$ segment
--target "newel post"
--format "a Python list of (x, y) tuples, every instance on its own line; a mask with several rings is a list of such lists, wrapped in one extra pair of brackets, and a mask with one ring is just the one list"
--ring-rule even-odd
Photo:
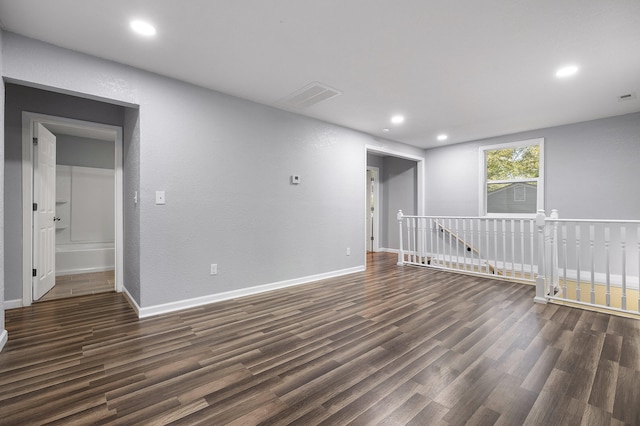
[(536, 295), (533, 300), (537, 303), (547, 304), (545, 294), (545, 220), (546, 218), (544, 210), (538, 210), (535, 221), (538, 235), (538, 251), (536, 285)]
[(399, 243), (398, 260), (397, 265), (401, 267), (404, 263), (403, 238), (402, 240), (402, 237), (403, 232), (402, 230), (403, 214), (402, 210), (399, 210), (397, 214), (397, 218), (399, 226)]

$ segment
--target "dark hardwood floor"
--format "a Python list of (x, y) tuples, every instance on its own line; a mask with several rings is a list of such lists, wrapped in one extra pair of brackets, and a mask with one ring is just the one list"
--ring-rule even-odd
[(533, 304), (534, 287), (413, 267), (396, 267), (394, 255), (370, 254), (367, 272), (247, 297), (138, 321), (122, 295), (109, 293), (45, 302), (6, 312), (9, 341), (0, 356), (0, 424), (184, 424), (214, 424), (437, 425), (490, 424), (573, 425), (640, 424), (640, 321), (555, 305)]

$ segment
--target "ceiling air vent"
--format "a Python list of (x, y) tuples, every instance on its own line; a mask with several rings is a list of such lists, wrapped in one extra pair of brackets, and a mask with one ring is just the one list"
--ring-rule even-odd
[(635, 92), (631, 92), (631, 93), (624, 94), (619, 96), (619, 101), (624, 101), (634, 99), (637, 97)]
[(318, 82), (314, 82), (294, 92), (293, 93), (277, 102), (278, 105), (285, 108), (297, 110), (304, 109), (343, 94), (340, 91)]

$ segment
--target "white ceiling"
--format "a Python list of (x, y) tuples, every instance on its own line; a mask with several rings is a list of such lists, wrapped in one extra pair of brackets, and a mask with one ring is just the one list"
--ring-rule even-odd
[[(0, 19), (3, 29), (137, 67), (275, 107), (280, 99), (315, 81), (342, 91), (341, 95), (299, 111), (303, 114), (420, 147), (439, 146), (436, 135), (445, 131), (453, 143), (640, 111), (640, 99), (618, 101), (618, 96), (633, 92), (640, 96), (640, 0), (187, 0), (0, 0)], [(145, 18), (155, 25), (159, 34), (150, 40), (131, 33), (128, 26), (132, 18)], [(564, 64), (576, 64), (581, 68), (576, 76), (562, 80), (555, 78), (555, 70)], [(407, 119), (401, 126), (389, 123), (390, 116), (401, 112)]]

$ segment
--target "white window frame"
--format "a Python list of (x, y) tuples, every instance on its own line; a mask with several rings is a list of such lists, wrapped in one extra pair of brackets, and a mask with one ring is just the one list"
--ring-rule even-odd
[[(500, 144), (481, 146), (479, 148), (480, 179), (479, 180), (479, 215), (482, 217), (502, 217), (525, 218), (531, 218), (535, 217), (536, 213), (527, 214), (517, 213), (487, 213), (487, 185), (486, 152), (492, 150), (518, 148), (528, 146), (539, 145), (539, 178), (527, 179), (527, 181), (533, 181), (537, 182), (537, 205), (536, 210), (544, 210), (544, 177), (545, 173), (544, 164), (544, 138), (531, 139)], [(510, 183), (514, 181), (504, 181), (504, 183)], [(494, 183), (501, 183), (501, 181), (494, 181)]]

